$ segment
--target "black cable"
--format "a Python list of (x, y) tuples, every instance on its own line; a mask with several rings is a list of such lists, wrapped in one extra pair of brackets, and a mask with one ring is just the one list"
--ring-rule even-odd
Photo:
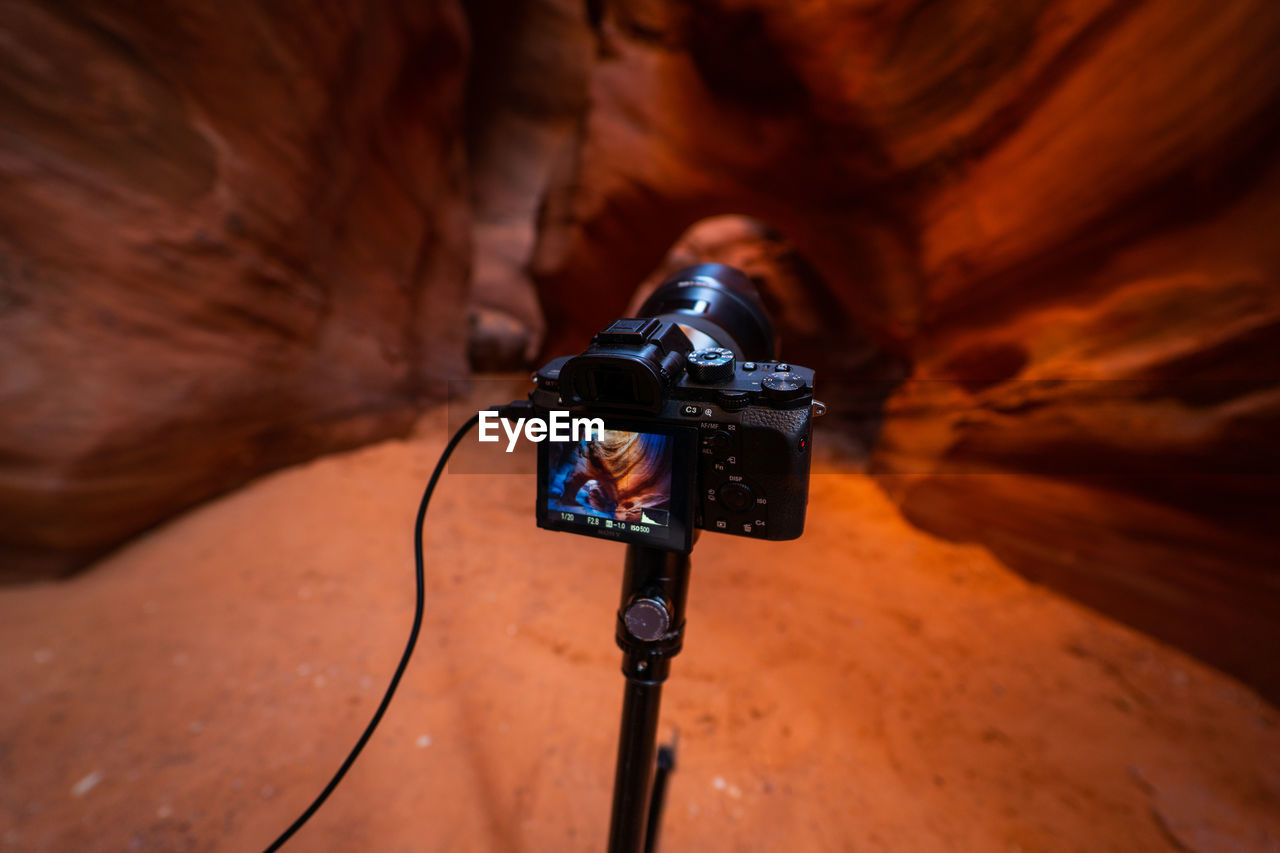
[(327, 799), (353, 764), (370, 738), (385, 712), (407, 667), (418, 638), (424, 613), (424, 563), (422, 539), (425, 516), (431, 496), (450, 456), (465, 435), (480, 420), (477, 413), (460, 427), (450, 440), (442, 454), (426, 487), (417, 512), (414, 531), (415, 575), (416, 585), (415, 610), (409, 639), (387, 689), (371, 720), (338, 770), (323, 790), (291, 826), (266, 848), (266, 853), (276, 851), (294, 835), (312, 816)]

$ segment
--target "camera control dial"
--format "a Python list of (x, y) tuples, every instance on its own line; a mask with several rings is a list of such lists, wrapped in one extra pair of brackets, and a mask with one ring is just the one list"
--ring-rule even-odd
[(796, 404), (807, 398), (809, 391), (807, 383), (802, 379), (790, 373), (775, 372), (767, 376), (762, 380), (761, 385), (768, 400), (776, 405)]
[(750, 403), (750, 395), (747, 391), (739, 390), (722, 390), (717, 393), (716, 401), (719, 406), (726, 411), (733, 412), (746, 408)]
[(754, 506), (756, 502), (755, 495), (747, 485), (739, 482), (730, 482), (724, 484), (719, 490), (719, 501), (722, 506), (734, 513), (742, 513)]
[(694, 351), (687, 356), (687, 365), (689, 373), (696, 382), (709, 383), (721, 382), (731, 378), (734, 373), (734, 355), (732, 351), (721, 347), (712, 347)]

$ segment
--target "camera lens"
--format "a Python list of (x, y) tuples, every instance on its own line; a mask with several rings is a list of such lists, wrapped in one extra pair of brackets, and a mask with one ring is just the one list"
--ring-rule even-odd
[(641, 316), (654, 317), (680, 324), (696, 348), (723, 347), (732, 350), (739, 360), (773, 361), (775, 347), (773, 326), (750, 279), (740, 271), (722, 264), (709, 263), (689, 267), (669, 277), (650, 295), (640, 310)]

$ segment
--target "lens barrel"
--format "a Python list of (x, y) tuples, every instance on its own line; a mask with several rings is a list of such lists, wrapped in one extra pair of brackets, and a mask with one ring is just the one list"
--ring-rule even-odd
[[(773, 325), (751, 280), (741, 271), (723, 264), (707, 263), (683, 269), (666, 279), (645, 301), (639, 312), (639, 316), (656, 318), (676, 323), (683, 327), (697, 350), (713, 345), (731, 349), (740, 360), (772, 362), (776, 348)], [(710, 341), (702, 340), (698, 333), (705, 335)]]

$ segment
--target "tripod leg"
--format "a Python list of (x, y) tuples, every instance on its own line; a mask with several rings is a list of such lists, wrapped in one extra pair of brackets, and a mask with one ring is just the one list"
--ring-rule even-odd
[(612, 853), (641, 853), (648, 815), (649, 794), (661, 694), (661, 684), (646, 683), (628, 679), (625, 690), (615, 780), (613, 809), (608, 850)]
[[(670, 659), (679, 653), (682, 644), (689, 563), (688, 555), (629, 544), (616, 632), (617, 642), (623, 651), (622, 672), (626, 678), (608, 851), (612, 853), (643, 853), (646, 831), (655, 836), (656, 815), (649, 807), (661, 690), (670, 670)], [(661, 794), (655, 800), (661, 812)]]
[(657, 764), (653, 784), (648, 816), (647, 829), (645, 835), (644, 853), (655, 853), (665, 800), (667, 780), (676, 767), (677, 734), (670, 743), (658, 747)]

